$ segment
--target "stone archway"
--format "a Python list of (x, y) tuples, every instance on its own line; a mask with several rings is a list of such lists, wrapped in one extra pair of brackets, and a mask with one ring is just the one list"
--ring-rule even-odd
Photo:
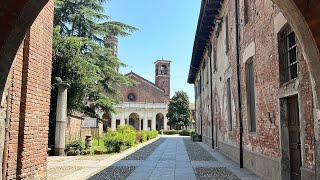
[[(310, 75), (311, 82), (313, 94), (314, 109), (313, 114), (314, 123), (315, 143), (316, 150), (315, 151), (316, 171), (320, 172), (319, 171), (320, 167), (320, 101), (320, 52), (320, 15), (319, 11), (320, 7), (320, 4), (318, 0), (301, 1), (302, 0), (272, 0), (280, 9), (284, 15), (295, 32), (300, 44), (303, 51), (303, 54), (307, 62)], [(316, 173), (316, 179), (320, 179), (320, 173)]]
[(129, 116), (128, 124), (132, 126), (137, 130), (140, 130), (141, 122), (139, 115), (136, 113), (131, 113)]
[[(319, 122), (314, 124), (320, 125), (320, 116), (319, 112), (320, 110), (319, 106), (320, 96), (320, 55), (319, 51), (320, 47), (320, 12), (319, 14), (320, 5), (319, 1), (315, 0), (306, 1), (292, 0), (285, 0), (287, 1), (279, 0), (273, 0), (281, 10), (291, 26), (294, 30), (301, 46), (303, 51), (304, 56), (307, 60), (313, 91), (314, 97), (315, 115), (318, 114), (315, 118), (315, 122), (317, 120)], [(315, 127), (318, 132), (316, 135), (319, 141), (319, 135), (320, 133), (318, 127)]]
[(162, 130), (164, 129), (164, 115), (162, 113), (158, 113), (156, 116), (156, 130), (159, 130), (157, 131)]
[(0, 35), (0, 89), (0, 97), (3, 97), (3, 89), (5, 89), (5, 86), (10, 69), (13, 63), (14, 57), (16, 56), (18, 49), (26, 34), (28, 30), (40, 12), (49, 1), (53, 2), (53, 0), (23, 0), (17, 1), (5, 0), (0, 3), (0, 13), (1, 11), (0, 20), (0, 28), (1, 26)]

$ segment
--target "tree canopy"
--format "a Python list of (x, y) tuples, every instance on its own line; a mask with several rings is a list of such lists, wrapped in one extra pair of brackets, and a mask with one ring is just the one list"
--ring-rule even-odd
[(190, 125), (190, 115), (189, 102), (189, 98), (186, 92), (182, 91), (177, 91), (173, 97), (171, 99), (168, 108), (168, 112), (166, 115), (166, 116), (168, 119), (168, 125), (177, 127), (186, 126)]
[[(111, 107), (119, 102), (116, 100), (119, 93), (116, 88), (121, 85), (125, 85), (130, 86), (136, 83), (117, 71), (121, 66), (125, 66), (113, 53), (115, 47), (105, 44), (105, 38), (110, 37), (127, 36), (138, 29), (134, 27), (117, 21), (111, 21), (109, 16), (105, 14), (104, 3), (108, 0), (55, 0), (54, 26), (53, 45), (53, 57), (52, 83), (55, 77), (60, 77), (72, 86), (68, 91), (68, 111), (79, 111), (88, 114), (92, 116), (96, 116), (96, 110), (107, 112), (115, 111)], [(51, 99), (51, 115), (55, 114), (57, 88), (53, 87)]]

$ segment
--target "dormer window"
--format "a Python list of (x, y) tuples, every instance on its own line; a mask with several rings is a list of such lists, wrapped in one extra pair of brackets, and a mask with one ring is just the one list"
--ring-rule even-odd
[(166, 65), (162, 65), (160, 69), (161, 75), (167, 75), (167, 66)]

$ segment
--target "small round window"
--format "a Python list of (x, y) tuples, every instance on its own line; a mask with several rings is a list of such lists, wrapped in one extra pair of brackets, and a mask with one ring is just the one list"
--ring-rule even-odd
[(135, 95), (133, 93), (129, 93), (128, 96), (128, 100), (130, 101), (134, 101), (135, 99)]

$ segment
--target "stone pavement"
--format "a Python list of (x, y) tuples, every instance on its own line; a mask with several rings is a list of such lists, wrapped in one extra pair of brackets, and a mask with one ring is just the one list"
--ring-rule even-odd
[[(161, 138), (132, 148), (122, 153), (108, 156), (63, 157), (67, 159), (61, 162), (53, 161), (49, 156), (48, 168), (49, 166), (49, 179), (89, 179), (93, 180), (104, 179), (110, 179), (145, 180), (143, 179), (156, 180), (193, 180), (197, 179), (201, 180), (224, 179), (236, 179), (252, 180), (261, 179), (245, 169), (240, 169), (236, 163), (222, 155), (217, 150), (213, 150), (208, 146), (203, 143), (196, 143), (191, 141), (189, 137), (169, 136), (162, 136)], [(54, 175), (60, 167), (60, 177)], [(84, 160), (81, 158), (87, 158), (90, 160)], [(96, 161), (91, 159), (96, 157)], [(61, 164), (63, 168), (61, 170)]]

